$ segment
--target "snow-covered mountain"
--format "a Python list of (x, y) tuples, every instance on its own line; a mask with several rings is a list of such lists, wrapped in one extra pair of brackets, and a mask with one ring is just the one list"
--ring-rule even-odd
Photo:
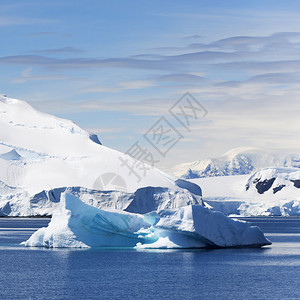
[(272, 167), (295, 167), (300, 168), (300, 153), (285, 155), (275, 154), (271, 154), (261, 149), (253, 148), (236, 148), (227, 152), (220, 157), (201, 160), (191, 163), (186, 163), (178, 165), (172, 170), (172, 173), (177, 176), (188, 179), (221, 176), (240, 175), (252, 173), (263, 168)]
[(250, 176), (245, 186), (246, 195), (252, 200), (248, 201), (240, 206), (240, 212), (244, 215), (266, 215), (289, 216), (300, 216), (300, 168), (267, 168), (259, 171)]
[[(97, 191), (112, 191), (107, 198), (112, 198), (117, 191), (124, 193), (128, 205), (132, 203), (128, 199), (133, 200), (136, 190), (150, 186), (165, 188), (164, 192), (149, 191), (153, 207), (162, 205), (164, 207), (181, 205), (190, 201), (201, 201), (201, 188), (176, 178), (148, 165), (138, 177), (130, 170), (136, 165), (137, 161), (126, 155), (102, 145), (96, 136), (89, 133), (79, 127), (71, 121), (59, 118), (39, 112), (25, 102), (0, 95), (0, 215), (37, 215), (52, 214), (59, 200), (59, 194), (66, 189), (88, 202), (93, 202), (96, 206), (101, 207)], [(190, 195), (189, 190), (196, 193), (195, 197)], [(161, 200), (152, 200), (159, 198), (155, 193), (160, 194)], [(108, 204), (102, 201), (103, 206), (108, 206)], [(123, 210), (127, 207), (123, 204)], [(122, 204), (116, 202), (117, 206)]]
[(224, 176), (193, 179), (191, 181), (202, 186), (203, 201), (204, 201), (215, 209), (222, 212), (227, 215), (254, 216), (300, 216), (300, 168), (294, 168), (282, 167), (284, 168), (266, 168), (258, 171), (251, 175)]

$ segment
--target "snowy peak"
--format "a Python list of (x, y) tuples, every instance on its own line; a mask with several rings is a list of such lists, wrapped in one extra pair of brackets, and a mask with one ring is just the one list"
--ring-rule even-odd
[(3, 114), (1, 119), (8, 121), (10, 124), (31, 129), (50, 129), (61, 128), (65, 131), (69, 133), (79, 133), (83, 134), (84, 131), (71, 121), (62, 119), (40, 112), (36, 110), (26, 102), (21, 100), (4, 97), (0, 97), (1, 113)]
[(293, 167), (300, 168), (300, 154), (281, 155), (275, 154), (270, 154), (266, 151), (256, 148), (236, 148), (229, 151), (223, 155), (217, 158), (212, 158), (198, 161), (189, 164), (187, 163), (176, 166), (173, 173), (178, 176), (188, 179), (207, 177), (239, 175), (249, 174), (260, 169), (270, 167)]
[[(82, 145), (90, 143), (101, 144), (97, 136), (89, 133), (82, 129), (71, 121), (63, 119), (37, 111), (27, 103), (23, 101), (2, 96), (0, 96), (0, 125), (1, 129), (0, 138), (0, 144), (10, 146), (16, 149), (26, 149), (38, 153), (51, 156), (80, 156), (78, 148), (82, 148)], [(64, 147), (57, 147), (63, 143)]]
[[(273, 194), (280, 193), (284, 190), (290, 189), (296, 191), (296, 189), (300, 189), (300, 170), (297, 168), (267, 168), (259, 171), (252, 175), (249, 179), (246, 185), (246, 191), (250, 191), (261, 194), (266, 194), (264, 193)], [(300, 190), (299, 193), (300, 196)]]
[[(80, 197), (96, 206), (105, 198), (105, 205), (111, 207), (114, 203), (118, 205), (118, 210), (130, 198), (130, 210), (135, 211), (139, 210), (144, 211), (161, 207), (175, 207), (183, 205), (201, 203), (201, 190), (197, 185), (179, 180), (151, 166), (145, 166), (145, 171), (138, 169), (136, 162), (132, 157), (101, 145), (96, 135), (91, 135), (70, 121), (39, 112), (30, 106), (26, 102), (1, 96), (0, 109), (0, 215), (22, 216), (35, 215), (50, 215), (58, 203), (62, 189), (70, 189)], [(118, 179), (119, 187), (113, 179)], [(99, 197), (92, 197), (99, 194)], [(124, 196), (120, 196), (123, 191)]]

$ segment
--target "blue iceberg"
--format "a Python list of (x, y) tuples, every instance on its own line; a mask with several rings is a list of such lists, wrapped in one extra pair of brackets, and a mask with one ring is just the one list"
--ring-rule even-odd
[(103, 247), (156, 248), (181, 248), (238, 247), (259, 247), (271, 244), (258, 227), (252, 226), (247, 222), (231, 219), (219, 212), (213, 211), (201, 205), (191, 205), (173, 209), (168, 209), (142, 214), (138, 214), (115, 210), (102, 210), (84, 203), (75, 196), (64, 192), (59, 206), (48, 226), (37, 230), (23, 245), (31, 247), (48, 247), (52, 248), (73, 247)]

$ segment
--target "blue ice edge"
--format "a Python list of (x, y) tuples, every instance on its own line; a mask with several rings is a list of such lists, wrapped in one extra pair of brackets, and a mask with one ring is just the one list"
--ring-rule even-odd
[(109, 211), (96, 208), (86, 204), (73, 195), (64, 192), (59, 206), (47, 227), (41, 228), (34, 233), (29, 239), (21, 244), (30, 247), (67, 248), (146, 249), (180, 249), (217, 248), (260, 247), (272, 244), (257, 226), (252, 227), (250, 223), (229, 218), (219, 212), (214, 211), (200, 205), (191, 205), (175, 209), (168, 209), (142, 215), (115, 210)]

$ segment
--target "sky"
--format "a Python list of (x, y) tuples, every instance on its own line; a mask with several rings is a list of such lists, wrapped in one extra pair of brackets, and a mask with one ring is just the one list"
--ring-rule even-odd
[[(38, 110), (72, 120), (81, 127), (97, 134), (103, 144), (126, 153), (136, 142), (155, 157), (157, 167), (167, 170), (177, 164), (220, 155), (234, 147), (256, 147), (285, 152), (299, 151), (300, 141), (299, 115), (300, 111), (300, 1), (255, 1), (179, 1), (175, 0), (157, 1), (92, 1), (57, 0), (49, 1), (0, 1), (0, 93), (10, 97), (25, 100)], [(163, 153), (149, 142), (149, 130), (163, 120), (181, 137)], [(203, 110), (189, 119), (188, 129), (171, 111), (187, 93)]]

